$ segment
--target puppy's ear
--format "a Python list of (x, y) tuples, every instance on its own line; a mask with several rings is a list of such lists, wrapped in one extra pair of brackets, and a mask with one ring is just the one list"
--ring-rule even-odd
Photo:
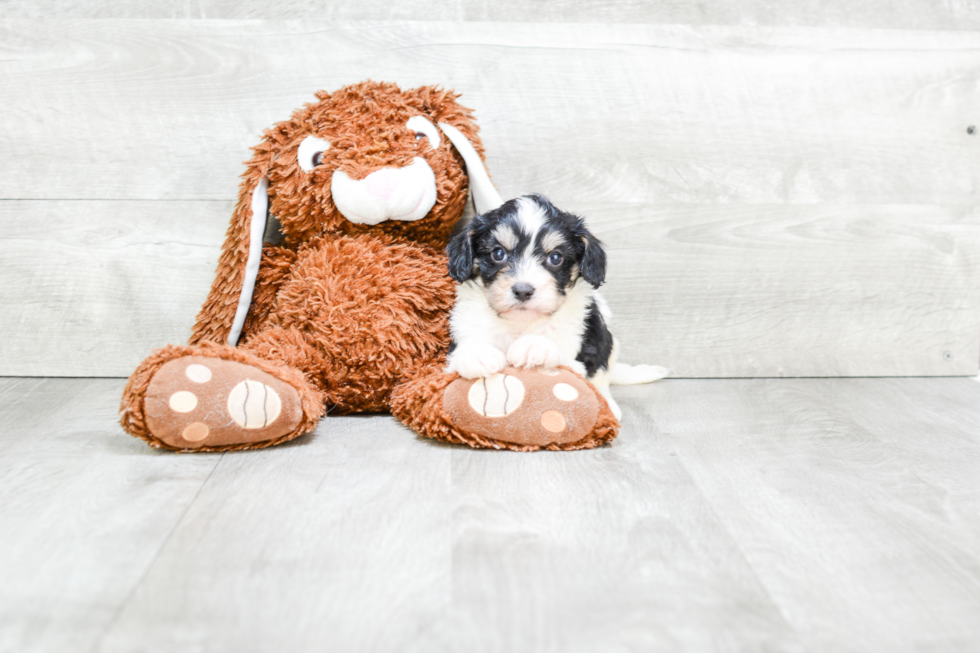
[(580, 272), (582, 277), (596, 289), (604, 282), (606, 271), (606, 255), (601, 243), (593, 234), (583, 227), (581, 237), (585, 250), (580, 265)]
[(468, 226), (451, 239), (446, 249), (449, 260), (449, 275), (457, 282), (461, 284), (473, 276), (474, 253), (472, 243), (472, 228)]

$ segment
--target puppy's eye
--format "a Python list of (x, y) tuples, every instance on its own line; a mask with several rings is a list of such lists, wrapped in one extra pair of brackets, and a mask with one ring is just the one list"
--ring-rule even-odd
[(415, 139), (416, 141), (420, 141), (427, 136), (424, 135), (426, 134), (420, 133), (416, 133), (415, 135)]
[(559, 266), (563, 260), (563, 255), (559, 252), (556, 251), (549, 254), (547, 258), (547, 263), (552, 266)]
[(312, 135), (308, 135), (300, 144), (297, 151), (297, 161), (301, 169), (307, 172), (311, 171), (317, 166), (321, 165), (323, 161), (323, 155), (330, 147), (330, 142)]
[(492, 260), (499, 263), (506, 260), (507, 254), (503, 248), (498, 246), (494, 248), (491, 252), (491, 256)]

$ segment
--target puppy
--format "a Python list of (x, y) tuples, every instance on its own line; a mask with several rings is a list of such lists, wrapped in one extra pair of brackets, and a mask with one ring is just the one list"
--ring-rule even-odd
[(567, 366), (586, 377), (605, 398), (618, 419), (622, 412), (609, 393), (609, 384), (646, 383), (665, 377), (667, 369), (646, 365), (631, 366), (616, 362), (618, 345), (609, 330), (610, 310), (596, 289), (605, 281), (606, 255), (599, 240), (586, 227), (582, 218), (559, 210), (541, 195), (531, 195), (511, 200), (475, 218), (448, 244), (449, 273), (458, 284), (456, 301), (450, 320), (452, 341), (446, 369), (468, 379), (494, 375), (508, 365), (524, 368)]

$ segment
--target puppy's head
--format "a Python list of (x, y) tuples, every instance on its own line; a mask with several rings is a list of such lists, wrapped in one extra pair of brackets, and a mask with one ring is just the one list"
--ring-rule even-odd
[(473, 218), (468, 227), (452, 239), (448, 247), (450, 275), (459, 283), (473, 279), (485, 289), (489, 305), (500, 317), (520, 321), (531, 321), (555, 313), (565, 301), (569, 290), (582, 281), (597, 289), (603, 282), (606, 268), (606, 256), (598, 239), (588, 231), (580, 217), (560, 211), (541, 195), (531, 195), (508, 201), (498, 208)]

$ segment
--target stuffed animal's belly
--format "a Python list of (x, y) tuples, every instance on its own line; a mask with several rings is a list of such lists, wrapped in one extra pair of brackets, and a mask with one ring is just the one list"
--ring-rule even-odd
[(356, 236), (326, 239), (305, 250), (278, 295), (271, 321), (281, 326), (299, 328), (323, 355), (318, 367), (331, 404), (344, 412), (386, 410), (390, 391), (399, 381), (416, 376), (421, 369), (443, 363), (449, 344), (448, 318), (454, 299), (455, 287), (447, 272), (447, 263), (444, 254), (428, 247), (370, 236)]

